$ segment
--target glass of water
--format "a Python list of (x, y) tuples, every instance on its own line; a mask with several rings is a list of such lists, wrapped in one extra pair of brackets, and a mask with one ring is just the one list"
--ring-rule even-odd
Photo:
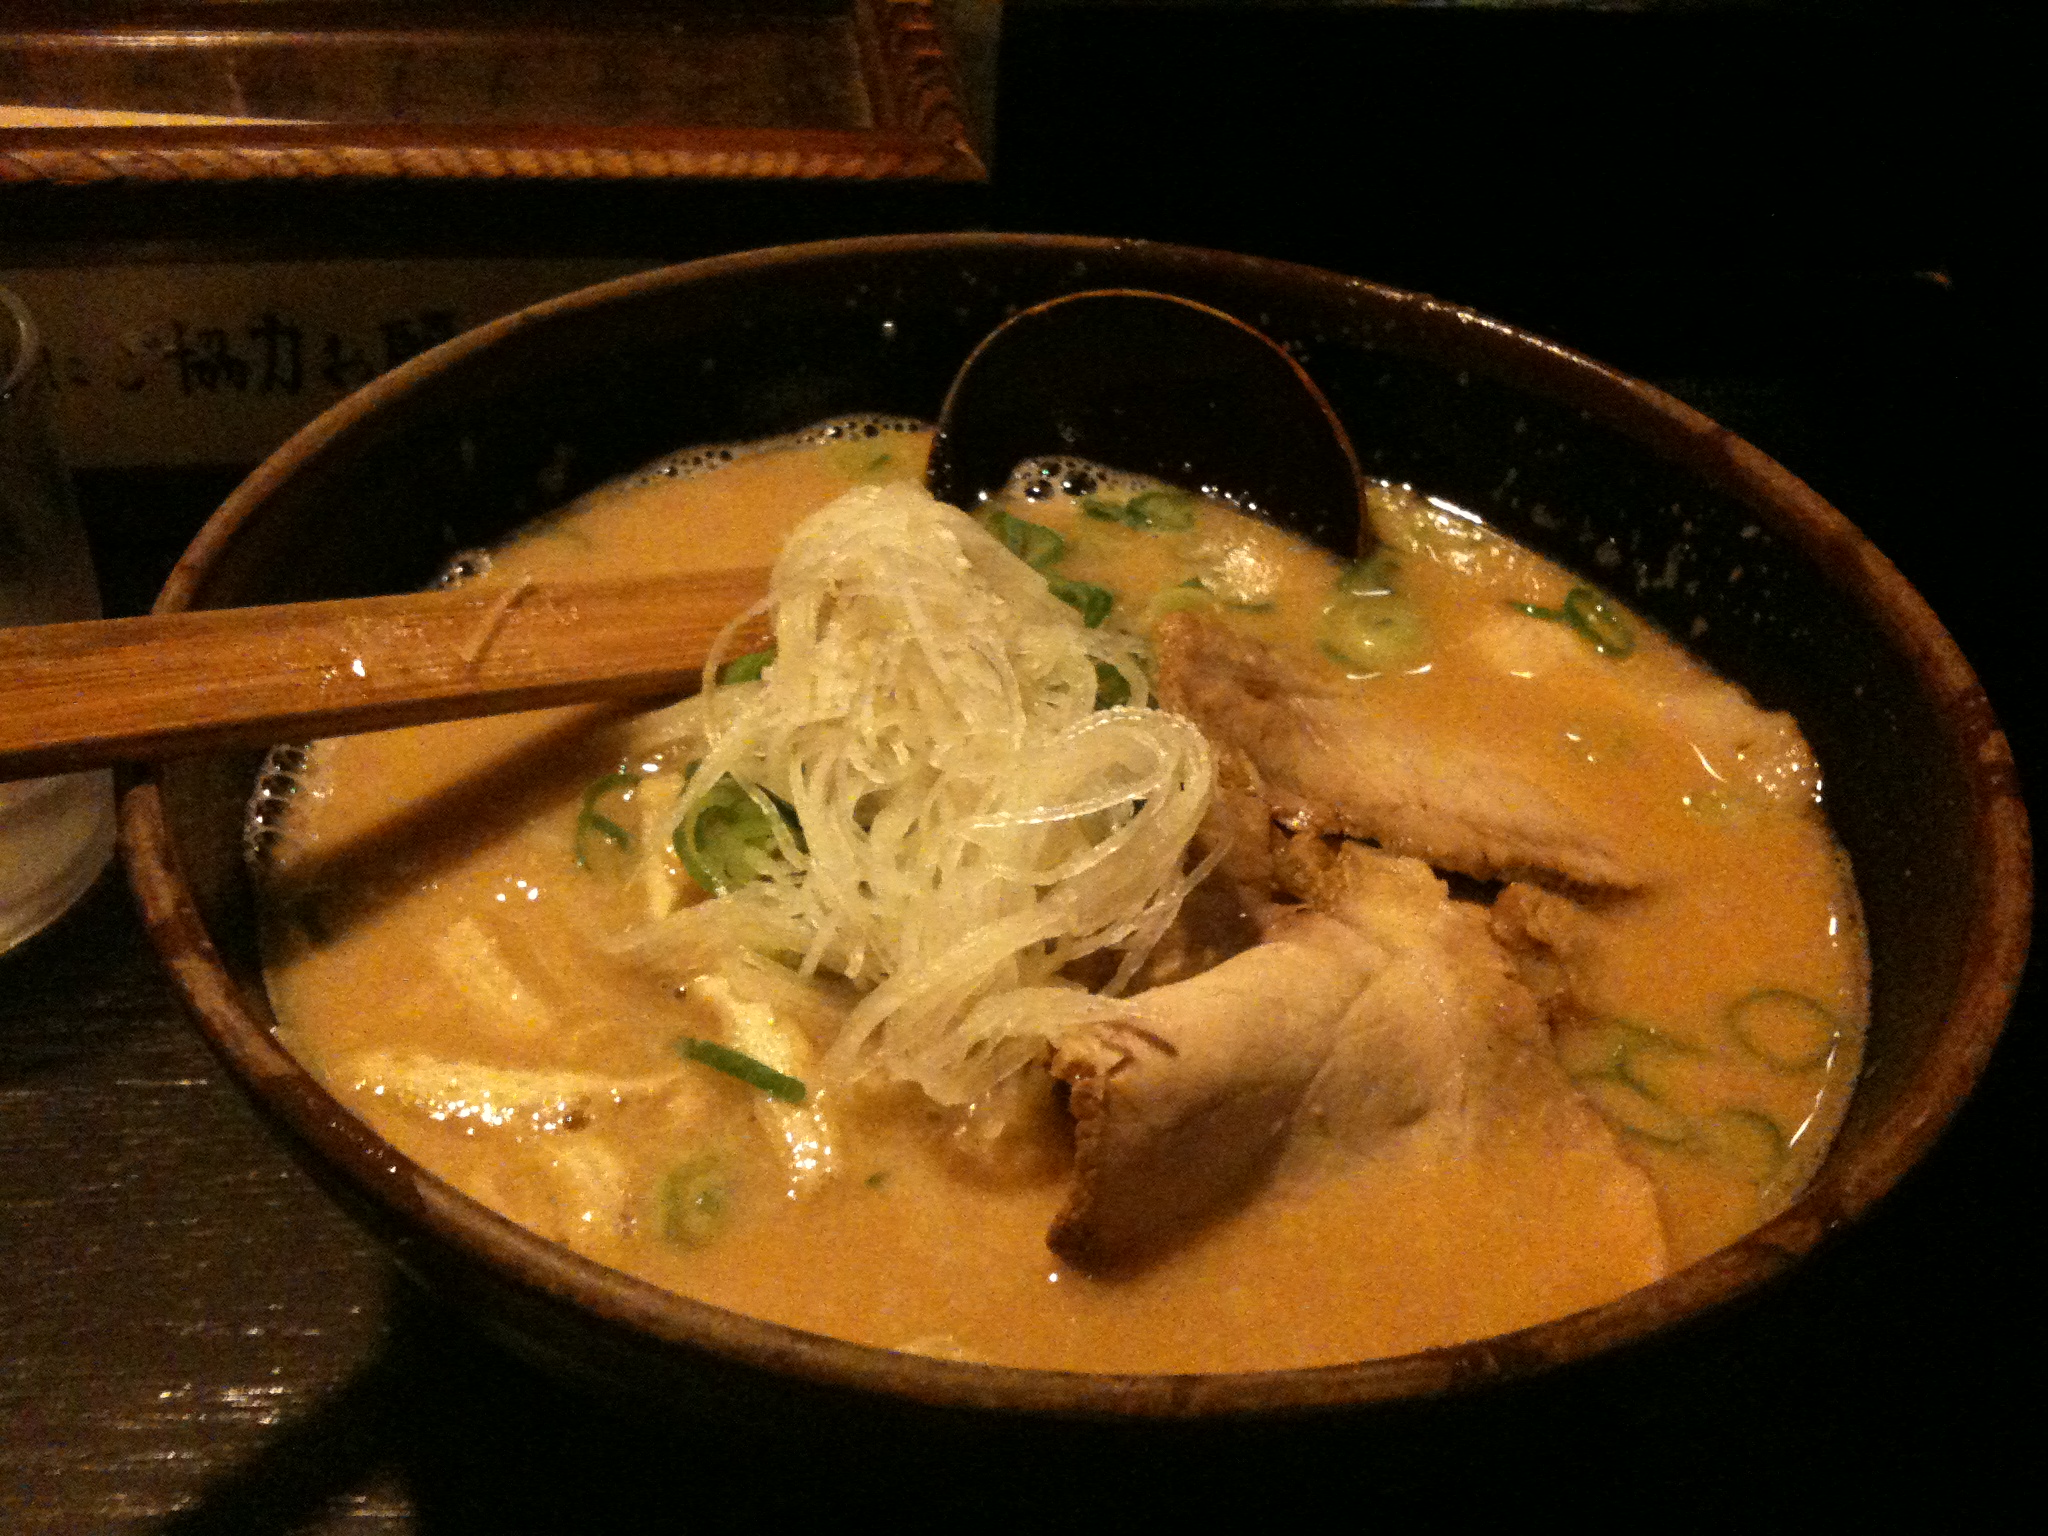
[[(58, 454), (54, 428), (54, 376), (31, 314), (12, 293), (0, 287), (0, 627), (89, 619), (100, 615), (98, 591), (71, 484)], [(0, 953), (54, 921), (91, 885), (113, 851), (114, 815), (111, 774), (96, 772), (0, 784)]]

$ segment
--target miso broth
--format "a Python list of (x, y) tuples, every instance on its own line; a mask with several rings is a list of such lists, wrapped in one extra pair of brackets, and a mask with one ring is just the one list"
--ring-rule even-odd
[[(1373, 739), (1466, 753), (1479, 741), (1559, 814), (1599, 830), (1597, 857), (1531, 876), (1520, 853), (1449, 873), (1443, 920), (1488, 939), (1539, 1030), (1514, 1036), (1512, 1069), (1472, 1068), (1454, 1113), (1422, 1113), (1362, 1146), (1304, 1129), (1246, 1199), (1226, 1202), (1147, 1263), (1091, 1274), (1046, 1247), (1076, 1175), (1064, 1086), (1031, 1091), (998, 1137), (908, 1084), (834, 1079), (827, 1041), (860, 990), (776, 952), (737, 959), (731, 975), (685, 976), (649, 960), (636, 936), (705, 896), (665, 835), (664, 816), (693, 768), (613, 709), (564, 709), (320, 742), (295, 759), (290, 797), (262, 849), (270, 988), (287, 1044), (347, 1106), (418, 1162), (489, 1207), (600, 1262), (718, 1305), (822, 1334), (953, 1358), (1062, 1369), (1177, 1372), (1285, 1368), (1385, 1356), (1508, 1331), (1612, 1299), (1732, 1240), (1782, 1208), (1823, 1156), (1858, 1068), (1867, 971), (1853, 885), (1819, 810), (1819, 774), (1790, 720), (1764, 714), (1640, 619), (1452, 507), (1396, 486), (1374, 492), (1380, 554), (1350, 566), (1219, 504), (1087, 466), (1027, 466), (982, 522), (1082, 616), (1170, 647), (1237, 648)], [(478, 583), (769, 565), (796, 524), (855, 486), (918, 481), (927, 438), (909, 423), (855, 421), (752, 447), (697, 451), (589, 495), (490, 555)], [(1321, 866), (1366, 844), (1303, 803), (1279, 807), (1267, 832), (1283, 866)], [(1369, 857), (1425, 886), (1434, 857), (1381, 838)], [(1234, 754), (1225, 707), (1210, 734)], [(1278, 795), (1280, 761), (1254, 772)]]

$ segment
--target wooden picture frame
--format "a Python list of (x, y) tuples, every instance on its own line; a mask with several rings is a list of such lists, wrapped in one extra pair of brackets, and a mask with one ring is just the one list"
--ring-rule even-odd
[(971, 138), (934, 0), (638, 0), (605, 8), (426, 0), (31, 0), (0, 21), (0, 184), (449, 180), (748, 180), (987, 181), (986, 162)]

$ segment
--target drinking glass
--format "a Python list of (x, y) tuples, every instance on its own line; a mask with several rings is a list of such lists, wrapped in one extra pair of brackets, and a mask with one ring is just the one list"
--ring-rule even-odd
[[(10, 292), (0, 287), (0, 627), (95, 618), (100, 612), (97, 585), (71, 485), (57, 451), (54, 432), (54, 375), (29, 310)], [(114, 814), (111, 774), (95, 772), (0, 784), (0, 953), (55, 921), (91, 885), (113, 852)]]

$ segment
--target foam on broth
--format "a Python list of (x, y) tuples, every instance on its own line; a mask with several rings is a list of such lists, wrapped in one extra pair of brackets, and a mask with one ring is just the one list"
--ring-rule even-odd
[[(1558, 1055), (1609, 1128), (1596, 1138), (1544, 1114), (1462, 1143), (1422, 1130), (1372, 1154), (1291, 1176), (1141, 1274), (1107, 1283), (1065, 1269), (1043, 1246), (1067, 1173), (1059, 1120), (992, 1152), (965, 1119), (916, 1097), (813, 1085), (829, 1177), (798, 1178), (765, 1133), (760, 1092), (677, 1060), (675, 1038), (714, 1034), (719, 1021), (620, 946), (647, 894), (589, 855), (586, 793), (627, 756), (631, 726), (603, 708), (557, 710), (316, 743), (259, 795), (271, 990), (286, 1042), (348, 1106), (412, 1157), (486, 1204), (590, 1257), (704, 1300), (828, 1335), (961, 1358), (1086, 1371), (1206, 1371), (1294, 1367), (1389, 1355), (1505, 1331), (1605, 1301), (1724, 1244), (1781, 1207), (1822, 1156), (1857, 1070), (1866, 965), (1852, 885), (1806, 787), (1755, 783), (1754, 765), (1715, 761), (1698, 743), (1728, 691), (1647, 625), (1628, 617), (1629, 655), (1601, 655), (1557, 615), (1575, 580), (1447, 507), (1393, 488), (1379, 493), (1375, 515), (1398, 534), (1400, 599), (1427, 642), (1331, 657), (1328, 609), (1340, 564), (1211, 503), (1183, 529), (1094, 516), (1147, 488), (1056, 461), (1025, 473), (1008, 505), (1065, 540), (1061, 576), (1115, 593), (1119, 620), (1195, 604), (1357, 689), (1376, 711), (1506, 743), (1549, 790), (1614, 826), (1655, 887), (1598, 913), (1599, 941), (1574, 974), (1578, 1005), (1559, 1023)], [(855, 483), (921, 474), (926, 437), (909, 423), (857, 420), (763, 445), (693, 451), (586, 497), (479, 564), (481, 583), (612, 568), (643, 574), (768, 564), (793, 524)], [(1616, 1150), (1653, 1188), (1659, 1220), (1647, 1235), (1610, 1176)], [(680, 1177), (702, 1229), (673, 1221)], [(644, 811), (625, 796), (605, 803), (623, 822)]]

